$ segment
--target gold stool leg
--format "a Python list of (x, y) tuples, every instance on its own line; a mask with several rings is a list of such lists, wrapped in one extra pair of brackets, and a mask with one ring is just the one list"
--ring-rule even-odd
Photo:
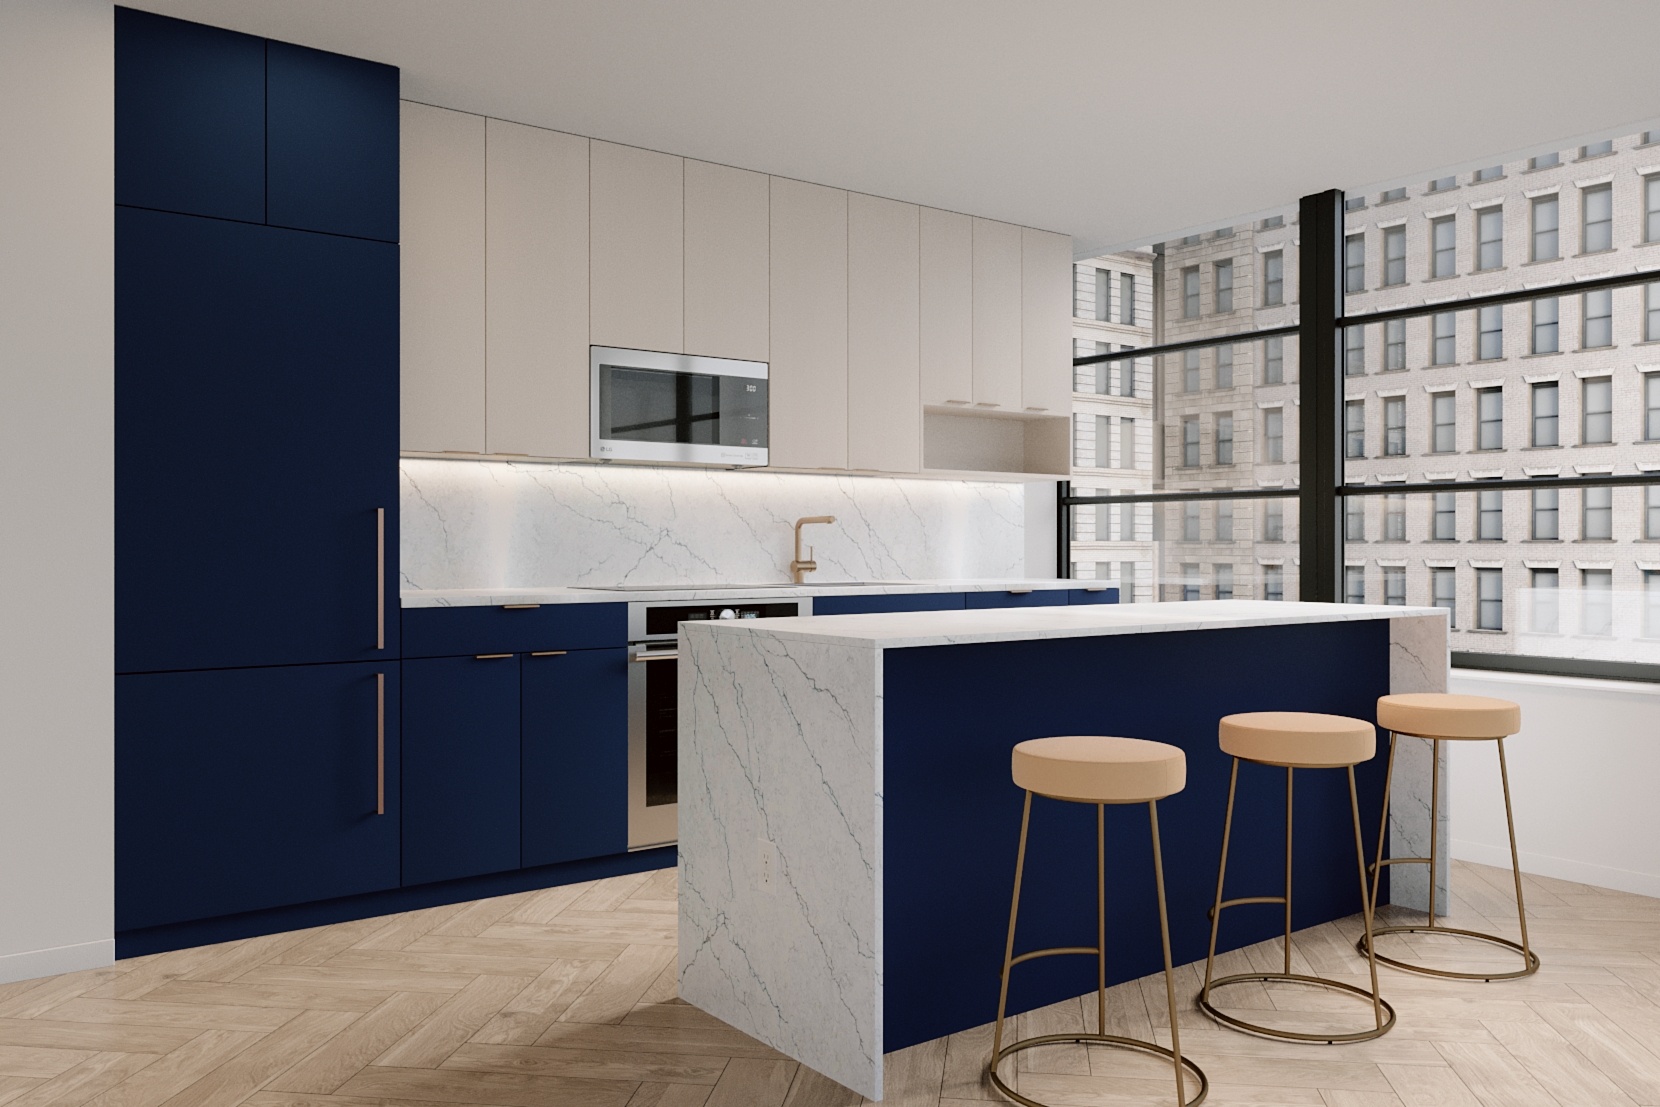
[(1025, 794), (1014, 881), (1007, 940), (1001, 978), (997, 1017), (994, 1033), (993, 1064), (1001, 1049), (1001, 1045), (1009, 980), (1012, 966), (1016, 924), (1029, 826), (1032, 794), (1028, 789)]
[(1502, 737), (1497, 740), (1497, 746), (1502, 788), (1504, 798), (1520, 928), (1522, 954), (1525, 962), (1532, 964), (1535, 960), (1529, 946), (1522, 885), (1519, 864), (1519, 853), (1515, 835), (1504, 741)]
[(1156, 801), (1150, 801), (1149, 806), (1156, 884), (1172, 1042), (1172, 1049), (1178, 1105), (1186, 1104), (1185, 1087), (1179, 1032), (1179, 1022), (1176, 1003), (1171, 946), (1169, 934)]
[(1428, 927), (1432, 929), (1437, 926), (1436, 898), (1438, 867), (1438, 825), (1440, 765), (1441, 759), (1441, 739), (1433, 739), (1432, 744), (1432, 780), (1431, 799), (1429, 879), (1428, 896)]
[(1372, 996), (1376, 1026), (1381, 1031), (1384, 1024), (1383, 1011), (1378, 979), (1376, 958), (1373, 948), (1372, 932), (1374, 905), (1368, 893), (1365, 857), (1354, 768), (1351, 764), (1347, 770), (1357, 854), (1357, 862), (1362, 898), (1362, 911)]
[(1389, 745), (1385, 773), (1385, 782), (1382, 801), (1382, 812), (1380, 818), (1380, 830), (1377, 845), (1375, 863), (1372, 868), (1372, 876), (1369, 900), (1375, 914), (1379, 896), (1381, 876), (1384, 866), (1383, 852), (1388, 838), (1390, 798), (1398, 735), (1390, 730)]
[(1097, 804), (1097, 915), (1098, 919), (1097, 938), (1098, 982), (1098, 1016), (1097, 1033), (1105, 1035), (1106, 995), (1105, 911), (1104, 844), (1104, 804)]
[(1294, 770), (1288, 766), (1286, 772), (1285, 879), (1285, 901), (1284, 974), (1291, 975), (1291, 956), (1293, 927), (1292, 920), (1293, 840), (1293, 778)]
[(1212, 983), (1214, 962), (1222, 905), (1222, 901), (1239, 767), (1239, 760), (1236, 756), (1232, 763), (1215, 901), (1212, 911), (1212, 921), (1203, 987), (1200, 998), (1208, 1002)]

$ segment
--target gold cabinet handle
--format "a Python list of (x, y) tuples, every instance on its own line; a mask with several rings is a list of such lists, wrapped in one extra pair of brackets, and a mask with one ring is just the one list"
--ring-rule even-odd
[(503, 610), (532, 610), (540, 608), (541, 604), (506, 604), (501, 606)]
[(376, 815), (385, 815), (385, 674), (377, 671), (376, 676), (377, 702), (377, 800)]
[(376, 508), (377, 545), (376, 568), (377, 650), (383, 650), (385, 646), (385, 508)]
[(1030, 594), (1035, 590), (1031, 589), (1009, 589), (1006, 594), (1013, 595), (1023, 595)]
[(532, 651), (529, 656), (534, 657), (544, 657), (561, 656), (566, 655), (568, 651), (562, 650), (550, 650), (548, 651)]
[(507, 659), (516, 655), (510, 653), (493, 653), (489, 654), (483, 654), (475, 655), (475, 659), (480, 660)]

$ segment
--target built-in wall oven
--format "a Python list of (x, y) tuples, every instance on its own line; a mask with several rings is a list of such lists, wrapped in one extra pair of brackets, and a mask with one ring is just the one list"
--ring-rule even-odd
[(812, 599), (743, 596), (715, 601), (634, 602), (628, 605), (629, 650), (628, 717), (628, 845), (631, 850), (670, 844), (677, 840), (678, 748), (678, 722), (677, 629), (680, 622), (812, 615)]
[(594, 346), (591, 350), (591, 456), (598, 459), (652, 462), (688, 462), (735, 466), (764, 466), (768, 464), (768, 364), (760, 362)]

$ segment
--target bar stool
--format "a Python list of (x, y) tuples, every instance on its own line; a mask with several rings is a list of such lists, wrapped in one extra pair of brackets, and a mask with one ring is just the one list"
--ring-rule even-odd
[[(1395, 968), (1452, 979), (1489, 981), (1522, 978), (1538, 971), (1541, 961), (1529, 946), (1503, 738), (1520, 731), (1520, 705), (1497, 698), (1437, 693), (1383, 695), (1378, 702), (1378, 725), (1391, 732), (1377, 860), (1372, 869), (1372, 896), (1375, 903), (1382, 868), (1390, 864), (1423, 863), (1430, 867), (1428, 918), (1425, 926), (1394, 925), (1377, 928), (1356, 944), (1361, 953), (1368, 953), (1375, 945), (1375, 936), (1394, 934), (1453, 935), (1487, 942), (1522, 954), (1523, 967), (1507, 972), (1461, 972), (1414, 964), (1377, 953), (1376, 960)], [(1510, 844), (1521, 937), (1520, 943), (1493, 934), (1436, 925), (1435, 899), (1441, 742), (1446, 741), (1492, 741), (1496, 742)], [(1390, 793), (1397, 739), (1402, 734), (1432, 741), (1431, 828), (1429, 858), (1383, 858), (1383, 847), (1388, 828)]]
[[(1219, 746), (1233, 758), (1205, 978), (1197, 1003), (1212, 1018), (1225, 1025), (1260, 1035), (1289, 1040), (1333, 1043), (1367, 1041), (1381, 1036), (1395, 1025), (1396, 1011), (1379, 993), (1376, 959), (1367, 953), (1371, 979), (1371, 991), (1337, 980), (1292, 972), (1292, 853), (1293, 777), (1295, 769), (1342, 768), (1347, 769), (1365, 933), (1372, 934), (1373, 911), (1368, 889), (1353, 766), (1372, 758), (1377, 750), (1374, 726), (1362, 720), (1326, 714), (1297, 712), (1258, 712), (1226, 716), (1219, 722)], [(1224, 900), (1223, 895), (1240, 761), (1286, 768), (1285, 892), (1283, 896), (1255, 896)], [(1315, 986), (1354, 995), (1370, 1003), (1374, 1014), (1375, 1028), (1352, 1032), (1305, 1032), (1266, 1027), (1221, 1011), (1212, 1001), (1213, 990), (1244, 982), (1285, 982)], [(1215, 953), (1222, 909), (1243, 904), (1283, 904), (1285, 909), (1284, 971), (1234, 974), (1213, 980)]]
[[(1169, 744), (1129, 738), (1098, 736), (1061, 736), (1024, 741), (1013, 747), (1012, 782), (1026, 790), (992, 1052), (986, 1067), (991, 1083), (1004, 1096), (1027, 1107), (1046, 1106), (1013, 1090), (999, 1075), (998, 1066), (1006, 1058), (1029, 1048), (1066, 1043), (1111, 1045), (1170, 1058), (1174, 1071), (1178, 1105), (1196, 1107), (1208, 1095), (1208, 1078), (1198, 1066), (1181, 1056), (1156, 802), (1185, 787), (1185, 756), (1182, 750)], [(1104, 808), (1106, 804), (1148, 804), (1173, 1048), (1105, 1033), (1106, 1003)], [(1059, 947), (1014, 954), (1014, 942), (1033, 794), (1062, 801), (1094, 804), (1097, 808), (1097, 931), (1095, 947)], [(1098, 1032), (1042, 1035), (1002, 1045), (1010, 970), (1014, 965), (1043, 956), (1090, 953), (1098, 958)], [(1187, 1101), (1185, 1092), (1187, 1071), (1199, 1080), (1197, 1096)]]

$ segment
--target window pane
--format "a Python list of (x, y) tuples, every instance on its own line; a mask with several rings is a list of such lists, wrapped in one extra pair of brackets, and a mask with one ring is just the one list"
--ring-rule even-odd
[(1390, 286), (1404, 284), (1406, 280), (1406, 231), (1404, 225), (1387, 228), (1383, 231), (1384, 249), (1384, 260), (1383, 285)]
[(1536, 354), (1553, 353), (1558, 352), (1559, 301), (1556, 297), (1532, 301), (1532, 342), (1531, 353)]
[(1433, 220), (1431, 224), (1431, 278), (1452, 277), (1456, 272), (1456, 225), (1454, 217), (1449, 216)]
[(1581, 345), (1585, 348), (1607, 347), (1613, 344), (1613, 291), (1608, 289), (1586, 293), (1582, 299), (1583, 328)]
[(1406, 320), (1391, 320), (1384, 323), (1385, 344), (1384, 371), (1398, 371), (1406, 369)]
[(1559, 257), (1559, 199), (1555, 196), (1536, 197), (1532, 202), (1532, 247), (1530, 260), (1535, 261), (1551, 260)]
[(1559, 446), (1558, 425), (1559, 409), (1558, 405), (1559, 389), (1553, 382), (1532, 385), (1532, 447)]
[(1503, 265), (1503, 210), (1500, 206), (1483, 210), (1477, 213), (1477, 270), (1497, 269)]
[(1602, 252), (1613, 248), (1612, 228), (1613, 224), (1612, 186), (1606, 184), (1585, 189), (1582, 194), (1583, 220), (1581, 251), (1585, 253)]
[(1612, 381), (1608, 378), (1585, 379), (1583, 386), (1583, 412), (1582, 443), (1587, 444), (1604, 444), (1613, 442)]
[(1431, 325), (1431, 352), (1430, 361), (1432, 365), (1450, 365), (1456, 361), (1456, 328), (1457, 314), (1453, 312), (1443, 312), (1433, 315)]
[(1113, 541), (1074, 542), (1072, 559), (1077, 566), (1119, 562), (1134, 557), (1145, 567), (1139, 578), (1141, 599), (1167, 601), (1229, 599), (1295, 600), (1297, 596), (1296, 499), (1247, 498), (1144, 505), (1136, 507), (1145, 521), (1139, 540), (1114, 537)]
[(1214, 264), (1214, 286), (1215, 310), (1219, 313), (1233, 311), (1233, 264), (1231, 259), (1225, 259)]

